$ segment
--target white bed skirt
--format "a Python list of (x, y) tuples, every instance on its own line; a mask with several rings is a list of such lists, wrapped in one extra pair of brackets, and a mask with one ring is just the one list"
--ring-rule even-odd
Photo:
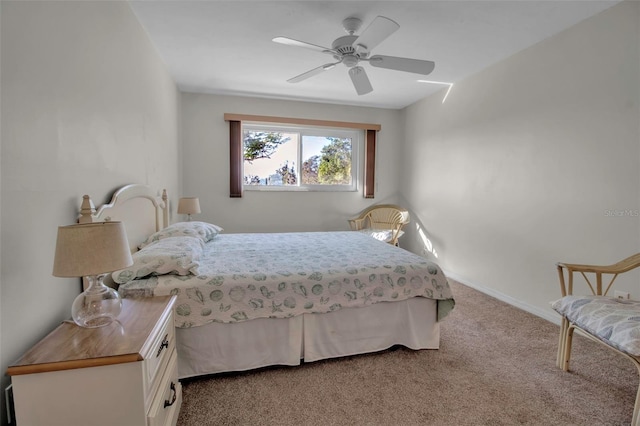
[(382, 302), (362, 308), (352, 308), (324, 314), (306, 314), (286, 319), (259, 319), (231, 324), (213, 323), (198, 327), (177, 329), (178, 373), (180, 379), (209, 374), (246, 370), (275, 365), (299, 365), (301, 360), (308, 362), (337, 357), (380, 351), (396, 345), (402, 345), (412, 349), (439, 349), (440, 326), (436, 320), (437, 304), (435, 300), (418, 297), (396, 302)]

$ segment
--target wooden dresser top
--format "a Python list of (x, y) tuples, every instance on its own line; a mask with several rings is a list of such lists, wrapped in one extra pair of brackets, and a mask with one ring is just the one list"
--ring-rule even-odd
[(39, 373), (139, 361), (149, 357), (152, 352), (153, 337), (160, 332), (160, 327), (171, 314), (176, 296), (160, 296), (137, 299), (123, 299), (122, 310), (116, 321), (106, 326), (98, 328), (82, 328), (71, 321), (63, 323), (30, 349), (19, 359), (7, 368), (7, 374), (13, 375)]

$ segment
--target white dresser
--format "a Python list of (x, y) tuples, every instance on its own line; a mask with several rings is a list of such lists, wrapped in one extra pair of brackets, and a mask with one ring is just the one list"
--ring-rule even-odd
[(65, 322), (44, 338), (6, 370), (12, 380), (17, 423), (21, 426), (47, 425), (84, 426), (96, 425), (113, 426), (135, 426), (176, 425), (182, 398), (181, 386), (178, 380), (173, 306), (176, 296), (134, 299), (124, 299), (122, 311), (117, 321), (105, 327), (90, 329)]

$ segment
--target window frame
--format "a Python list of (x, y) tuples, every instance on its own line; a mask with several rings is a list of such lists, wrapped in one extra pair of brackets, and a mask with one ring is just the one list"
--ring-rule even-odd
[(229, 153), (230, 165), (229, 194), (230, 198), (241, 198), (243, 194), (243, 155), (244, 151), (241, 128), (241, 122), (246, 121), (251, 121), (267, 123), (298, 124), (325, 127), (335, 127), (365, 130), (363, 177), (363, 197), (373, 199), (375, 196), (375, 173), (377, 132), (381, 130), (381, 124), (334, 121), (312, 119), (277, 117), (271, 116), (224, 113), (224, 120), (229, 123)]
[[(244, 190), (251, 191), (311, 192), (357, 192), (361, 186), (361, 175), (363, 159), (361, 153), (364, 147), (364, 132), (359, 129), (353, 129), (318, 126), (306, 126), (290, 124), (284, 124), (253, 122), (242, 122), (241, 128), (243, 143), (242, 152), (243, 156), (242, 167), (242, 185)], [(245, 183), (244, 168), (245, 164), (244, 155), (244, 133), (247, 130), (283, 133), (298, 133), (298, 144), (297, 157), (295, 161), (298, 184), (294, 185), (249, 185)], [(351, 184), (302, 184), (302, 171), (304, 136), (347, 138), (351, 139)]]

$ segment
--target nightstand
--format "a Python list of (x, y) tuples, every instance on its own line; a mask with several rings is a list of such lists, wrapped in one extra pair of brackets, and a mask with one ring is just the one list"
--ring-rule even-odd
[(82, 328), (71, 322), (65, 322), (44, 338), (6, 370), (12, 378), (16, 416), (19, 425), (109, 426), (120, 425), (175, 425), (182, 400), (181, 386), (178, 380), (173, 306), (175, 302), (175, 296), (135, 299), (124, 299), (122, 310), (117, 322), (101, 328)]

